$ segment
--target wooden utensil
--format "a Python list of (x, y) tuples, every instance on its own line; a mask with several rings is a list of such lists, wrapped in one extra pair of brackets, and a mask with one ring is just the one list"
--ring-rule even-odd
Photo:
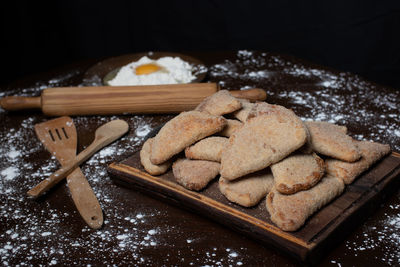
[[(189, 84), (159, 85), (137, 86), (111, 86), (89, 87), (71, 87), (49, 88), (43, 90), (40, 97), (23, 97), (13, 96), (2, 98), (0, 102), (1, 107), (6, 110), (15, 110), (39, 108), (45, 115), (52, 116), (79, 115), (100, 115), (123, 114), (131, 113), (136, 114), (142, 114), (179, 113), (183, 111), (192, 110), (206, 97), (220, 90), (216, 83), (191, 83)], [(261, 101), (266, 99), (266, 92), (261, 89), (250, 89), (244, 90), (230, 91), (232, 95), (254, 101)]]
[[(35, 131), (38, 138), (50, 153), (55, 156), (62, 166), (65, 166), (76, 157), (77, 137), (76, 129), (72, 119), (69, 117), (61, 117), (35, 125)], [(77, 209), (84, 220), (91, 228), (96, 229), (100, 228), (103, 223), (103, 214), (99, 203), (90, 185), (78, 166), (73, 172), (66, 177), (71, 196)]]
[(74, 170), (82, 163), (92, 156), (95, 152), (119, 138), (127, 132), (129, 128), (128, 124), (122, 120), (113, 120), (103, 125), (96, 130), (95, 134), (95, 138), (93, 142), (84, 150), (73, 159), (50, 176), (42, 181), (40, 183), (26, 193), (31, 197), (36, 198), (43, 194), (60, 181), (68, 175)]

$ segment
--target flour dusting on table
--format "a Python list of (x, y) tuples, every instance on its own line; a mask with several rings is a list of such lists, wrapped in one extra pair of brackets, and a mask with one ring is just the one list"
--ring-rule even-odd
[[(64, 220), (80, 220), (79, 214), (75, 211), (71, 214), (61, 210), (52, 209), (47, 202), (37, 203), (26, 198), (26, 191), (41, 180), (47, 177), (60, 167), (55, 158), (50, 155), (36, 137), (34, 131), (34, 124), (41, 122), (33, 116), (22, 120), (19, 128), (0, 132), (1, 141), (0, 146), (0, 218), (5, 231), (0, 233), (0, 258), (3, 266), (28, 265), (32, 262), (39, 262), (46, 265), (57, 265), (58, 261), (64, 264), (79, 265), (94, 258), (100, 258), (106, 261), (122, 251), (129, 252), (135, 260), (139, 260), (142, 248), (155, 246), (159, 244), (156, 234), (164, 229), (147, 229), (147, 222), (157, 215), (159, 211), (140, 209), (127, 217), (124, 211), (125, 203), (113, 203), (113, 196), (121, 189), (112, 182), (107, 173), (106, 168), (111, 162), (125, 158), (131, 154), (141, 143), (148, 132), (155, 126), (151, 119), (144, 116), (120, 117), (129, 123), (131, 132), (120, 140), (101, 150), (80, 167), (87, 178), (98, 198), (106, 218), (103, 229), (95, 231), (84, 225), (82, 229), (82, 236), (72, 236), (68, 230), (61, 228)], [(74, 122), (80, 136), (80, 130), (93, 123), (99, 126), (113, 119), (119, 118), (118, 116), (106, 117), (75, 117)], [(74, 247), (79, 248), (89, 248), (87, 256), (76, 262), (69, 258), (68, 251)], [(123, 229), (119, 223), (124, 220), (128, 220), (133, 227), (129, 229)], [(38, 164), (32, 159), (40, 155), (44, 155), (45, 161)], [(26, 205), (36, 205), (35, 213), (27, 213)], [(7, 223), (18, 220), (17, 228), (6, 228), (14, 223)], [(113, 249), (112, 245), (117, 238), (119, 246)], [(126, 141), (130, 143), (129, 148), (122, 144)], [(48, 244), (46, 248), (40, 248), (44, 244)], [(94, 244), (103, 244), (100, 246), (91, 246)], [(66, 194), (68, 198), (68, 191), (65, 187)], [(23, 261), (16, 262), (16, 258)]]
[[(181, 256), (183, 250), (192, 255), (190, 262), (182, 257), (182, 264), (192, 266), (246, 266), (251, 259), (246, 248), (236, 244), (223, 250), (212, 246), (219, 240), (202, 240), (202, 236), (192, 236), (186, 240), (179, 240), (181, 231), (164, 210), (156, 210), (142, 203), (135, 203), (133, 208), (123, 202), (115, 202), (115, 196), (126, 189), (115, 185), (108, 175), (106, 168), (110, 163), (124, 159), (139, 147), (148, 133), (157, 126), (151, 116), (120, 116), (104, 117), (100, 116), (74, 117), (79, 137), (86, 135), (87, 124), (98, 126), (112, 119), (125, 119), (130, 127), (129, 133), (120, 140), (103, 149), (90, 158), (81, 168), (99, 200), (105, 216), (104, 227), (99, 230), (93, 230), (83, 224), (77, 211), (55, 210), (47, 200), (35, 202), (26, 198), (26, 191), (60, 167), (55, 158), (50, 155), (36, 138), (33, 126), (47, 119), (35, 115), (18, 116), (8, 115), (1, 109), (0, 141), (0, 223), (3, 229), (0, 233), (0, 259), (3, 266), (46, 265), (90, 265), (93, 259), (99, 259), (107, 266), (136, 264), (145, 266), (168, 265), (168, 259)], [(398, 114), (400, 99), (400, 92), (387, 90), (371, 93), (367, 88), (375, 85), (347, 73), (336, 74), (296, 64), (274, 55), (243, 50), (238, 52), (236, 60), (222, 62), (210, 67), (210, 79), (229, 89), (244, 89), (254, 87), (266, 87), (269, 97), (296, 111), (304, 111), (304, 120), (324, 120), (348, 126), (354, 138), (389, 142), (394, 150), (400, 151), (400, 119)], [(400, 259), (400, 206), (396, 204), (390, 206), (391, 213), (382, 215), (378, 227), (373, 229), (369, 220), (362, 227), (363, 233), (355, 244), (346, 242), (347, 253), (355, 253), (360, 257), (378, 246), (387, 248), (387, 252), (380, 261), (388, 265), (400, 265)], [(72, 72), (45, 82), (37, 82), (33, 87), (22, 89), (13, 89), (0, 93), (0, 97), (8, 95), (38, 95), (42, 89), (52, 86), (66, 86), (70, 78), (80, 73)], [(380, 110), (379, 115), (357, 108), (357, 102), (369, 103)], [(282, 67), (285, 75), (285, 83), (292, 83), (291, 91), (278, 85), (282, 82), (276, 70)], [(164, 252), (164, 262), (160, 263), (149, 257), (154, 250)], [(70, 221), (83, 229), (78, 236), (65, 227)], [(7, 132), (4, 125), (13, 120), (19, 120), (20, 126)], [(63, 201), (71, 201), (68, 190), (64, 183), (60, 188)], [(371, 128), (368, 134), (357, 133), (358, 125), (367, 125)], [(304, 88), (318, 84), (318, 89), (301, 93), (295, 88)], [(154, 229), (151, 223), (161, 220), (172, 220)], [(210, 245), (204, 250), (194, 250), (193, 246), (199, 243)], [(82, 251), (82, 257), (73, 259), (68, 254)], [(378, 239), (369, 234), (372, 231), (379, 233)], [(340, 266), (340, 260), (331, 260), (333, 264)], [(115, 261), (121, 254), (125, 255), (122, 261)], [(33, 161), (38, 157), (44, 158), (41, 162)], [(176, 246), (177, 241), (181, 241), (182, 247)], [(26, 212), (33, 206), (35, 212)], [(361, 93), (354, 97), (355, 90)], [(395, 201), (400, 202), (399, 193)], [(294, 80), (300, 77), (301, 83)]]
[[(236, 62), (227, 60), (210, 68), (210, 80), (218, 83), (225, 89), (246, 89), (254, 87), (263, 88), (267, 91), (267, 102), (274, 104), (279, 104), (291, 109), (295, 112), (300, 111), (306, 115), (303, 120), (314, 120), (327, 121), (347, 126), (350, 132), (356, 139), (373, 141), (390, 144), (393, 150), (400, 151), (400, 117), (399, 113), (400, 107), (400, 90), (392, 90), (384, 88), (373, 91), (369, 88), (376, 88), (374, 84), (352, 74), (343, 72), (336, 74), (330, 71), (305, 66), (299, 63), (294, 63), (274, 54), (245, 51), (238, 51)], [(369, 126), (369, 133), (363, 134), (357, 131), (362, 126)], [(379, 111), (375, 113), (370, 112), (373, 108)], [(368, 110), (360, 105), (369, 106)], [(318, 89), (308, 89), (317, 86)], [(270, 102), (272, 98), (275, 102)]]
[[(352, 242), (346, 241), (346, 247), (358, 257), (362, 257), (367, 253), (369, 253), (377, 248), (384, 248), (385, 252), (381, 260), (389, 265), (394, 266), (400, 265), (400, 251), (399, 247), (400, 243), (400, 204), (393, 204), (389, 207), (397, 214), (391, 215), (386, 214), (375, 223), (372, 227), (367, 224), (362, 226), (362, 234), (356, 233), (356, 242)], [(396, 203), (399, 203), (399, 197)], [(376, 238), (376, 233), (379, 236)]]

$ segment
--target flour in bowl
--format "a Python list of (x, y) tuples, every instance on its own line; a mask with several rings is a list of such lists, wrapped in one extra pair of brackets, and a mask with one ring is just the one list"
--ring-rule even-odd
[(168, 84), (189, 83), (197, 77), (193, 73), (193, 68), (188, 62), (184, 61), (178, 57), (163, 57), (156, 60), (153, 60), (145, 56), (135, 62), (132, 62), (122, 67), (114, 78), (107, 83), (112, 86), (135, 85), (147, 85)]

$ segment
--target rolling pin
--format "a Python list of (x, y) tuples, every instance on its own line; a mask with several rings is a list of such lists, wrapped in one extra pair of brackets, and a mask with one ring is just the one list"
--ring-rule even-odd
[[(17, 110), (39, 108), (45, 115), (52, 116), (77, 115), (102, 115), (125, 114), (147, 114), (178, 113), (185, 111), (194, 109), (204, 98), (213, 94), (219, 90), (217, 83), (190, 83), (188, 84), (160, 85), (132, 86), (110, 86), (88, 87), (68, 87), (48, 88), (44, 89), (39, 97), (31, 97), (11, 96), (0, 99), (0, 105), (5, 110), (13, 111)], [(250, 89), (246, 90), (234, 90), (229, 92), (235, 97), (247, 99), (251, 101), (261, 101), (266, 99), (266, 92), (261, 89)]]

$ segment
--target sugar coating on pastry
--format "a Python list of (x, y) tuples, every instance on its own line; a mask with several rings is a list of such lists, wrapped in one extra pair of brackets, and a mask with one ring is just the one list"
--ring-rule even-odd
[(259, 203), (267, 194), (272, 188), (274, 184), (274, 178), (269, 170), (264, 170), (251, 174), (247, 175), (239, 179), (232, 181), (227, 180), (220, 176), (219, 183), (219, 189), (224, 196), (230, 201), (238, 204), (245, 207), (250, 207), (255, 205)]
[(388, 154), (391, 150), (389, 145), (374, 142), (366, 141), (356, 141), (357, 145), (360, 150), (361, 154), (361, 159), (355, 162), (346, 162), (334, 159), (326, 159), (327, 173), (333, 175), (342, 179), (345, 184), (349, 184), (353, 182), (359, 175), (368, 169), (376, 162), (384, 156)]
[(305, 154), (297, 153), (290, 156), (275, 164), (271, 165), (271, 170), (273, 174), (275, 180), (275, 184), (276, 190), (283, 194), (293, 194), (300, 191), (306, 190), (310, 188), (319, 182), (325, 172), (325, 165), (323, 160), (314, 153), (312, 154)]
[(221, 90), (204, 99), (195, 109), (195, 110), (207, 113), (213, 115), (222, 115), (226, 114), (231, 113), (241, 108), (241, 104), (239, 100), (231, 95), (228, 90)]
[(238, 110), (233, 113), (234, 118), (238, 119), (240, 121), (245, 122), (250, 112), (254, 105), (254, 103), (251, 103), (249, 100), (245, 99), (237, 99), (241, 102), (242, 108)]
[(185, 156), (190, 159), (196, 159), (212, 161), (221, 162), (221, 157), (222, 151), (229, 139), (225, 137), (211, 136), (201, 140), (196, 143), (185, 149)]
[(360, 158), (361, 154), (354, 141), (351, 137), (346, 134), (347, 129), (337, 125), (325, 122), (311, 121), (305, 122), (311, 136), (311, 145), (312, 150), (323, 155), (329, 156), (343, 161), (352, 162), (356, 161)]
[(195, 142), (222, 130), (226, 125), (226, 119), (220, 116), (209, 115), (209, 114), (197, 111), (189, 111), (187, 112), (183, 112), (166, 123), (160, 130), (154, 139), (152, 146), (152, 150), (150, 160), (153, 164), (160, 164), (166, 161), (183, 150), (187, 147)]
[(307, 136), (304, 124), (292, 111), (280, 106), (270, 105), (271, 112), (258, 114), (254, 117), (249, 117), (242, 127), (235, 132), (229, 139), (228, 143), (222, 153), (221, 162), (221, 176), (228, 180), (233, 180), (245, 175), (265, 168), (281, 160), (305, 144)]
[(152, 148), (153, 138), (149, 138), (143, 145), (141, 150), (140, 153), (140, 161), (142, 165), (147, 172), (152, 175), (159, 175), (164, 173), (168, 170), (171, 165), (171, 161), (167, 161), (159, 165), (152, 164), (150, 160), (150, 157)]
[(182, 158), (175, 161), (172, 167), (173, 173), (177, 183), (190, 190), (198, 191), (206, 187), (208, 183), (212, 180), (219, 174), (220, 164), (216, 162), (201, 160), (193, 160)]
[(272, 222), (276, 224), (281, 229), (285, 231), (296, 231), (303, 225), (308, 217), (342, 193), (344, 189), (344, 182), (339, 178), (331, 176), (325, 176), (317, 185), (308, 190), (299, 192), (291, 195), (285, 195), (278, 192), (275, 187), (268, 194), (266, 200), (267, 209), (271, 217)]
[(244, 124), (240, 121), (239, 120), (227, 119), (227, 124), (225, 128), (217, 134), (219, 135), (227, 137), (229, 137), (238, 129)]

